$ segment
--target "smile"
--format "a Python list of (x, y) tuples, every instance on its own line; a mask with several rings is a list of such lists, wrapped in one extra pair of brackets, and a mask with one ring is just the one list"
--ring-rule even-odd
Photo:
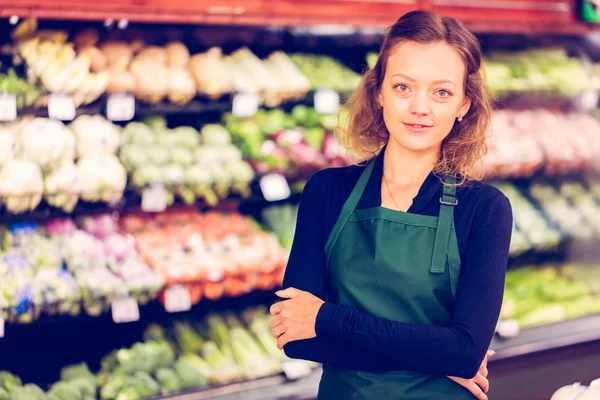
[(405, 126), (409, 129), (416, 132), (422, 132), (432, 127), (431, 125), (415, 124), (404, 123)]

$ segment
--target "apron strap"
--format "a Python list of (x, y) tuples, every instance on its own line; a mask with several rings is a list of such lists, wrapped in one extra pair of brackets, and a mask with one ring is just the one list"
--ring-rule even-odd
[(376, 158), (370, 160), (365, 168), (355, 186), (349, 197), (344, 204), (340, 214), (325, 245), (326, 258), (326, 262), (328, 262), (331, 251), (339, 235), (357, 206), (370, 178), (376, 162)]
[(458, 200), (456, 196), (455, 177), (447, 174), (443, 182), (451, 185), (444, 185), (442, 196), (440, 198), (440, 207), (433, 251), (430, 267), (430, 273), (444, 273), (445, 269), (448, 245), (454, 214), (454, 206), (458, 205)]

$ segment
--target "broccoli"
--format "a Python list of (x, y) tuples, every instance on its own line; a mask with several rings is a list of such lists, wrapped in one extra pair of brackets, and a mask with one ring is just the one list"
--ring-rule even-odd
[(225, 145), (231, 142), (231, 136), (228, 130), (224, 127), (220, 125), (216, 124), (205, 124), (201, 130), (202, 142), (207, 145)]
[[(10, 400), (10, 396), (7, 390), (3, 388), (0, 388), (0, 400)], [(62, 399), (58, 399), (56, 400), (60, 400)]]
[(10, 391), (10, 400), (46, 400), (46, 395), (37, 385), (33, 384), (27, 384), (23, 386), (17, 386), (13, 387)]

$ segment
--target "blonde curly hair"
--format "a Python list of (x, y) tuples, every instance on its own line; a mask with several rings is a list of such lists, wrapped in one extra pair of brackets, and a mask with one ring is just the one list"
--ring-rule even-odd
[(479, 40), (454, 18), (439, 15), (429, 11), (413, 11), (402, 16), (386, 33), (376, 65), (365, 72), (358, 87), (346, 102), (344, 118), (340, 118), (337, 134), (340, 141), (354, 158), (361, 160), (367, 160), (376, 156), (389, 139), (389, 133), (385, 125), (382, 110), (378, 105), (377, 99), (386, 71), (388, 58), (398, 44), (409, 41), (425, 44), (439, 42), (445, 42), (455, 49), (462, 57), (467, 69), (465, 80), (465, 94), (471, 101), (470, 109), (461, 122), (456, 121), (450, 133), (443, 141), (439, 157), (433, 171), (439, 178), (451, 173), (457, 176), (457, 184), (461, 185), (470, 180), (480, 180), (483, 176), (482, 160), (487, 151), (486, 140), (490, 125), (493, 101), (486, 85), (481, 65), (482, 56)]

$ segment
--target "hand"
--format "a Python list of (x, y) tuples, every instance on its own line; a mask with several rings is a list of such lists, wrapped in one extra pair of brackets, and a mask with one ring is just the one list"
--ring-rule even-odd
[(489, 389), (489, 382), (487, 378), (488, 374), (487, 364), (488, 358), (494, 355), (496, 353), (492, 350), (488, 350), (488, 351), (475, 377), (471, 379), (467, 379), (456, 377), (449, 376), (449, 378), (467, 389), (479, 400), (488, 400), (488, 398), (485, 394)]
[(317, 315), (324, 301), (308, 292), (303, 291), (293, 288), (288, 289), (276, 292), (277, 296), (288, 300), (279, 302), (275, 304), (270, 308), (270, 312), (273, 316), (270, 325), (272, 329), (272, 336), (277, 339), (277, 345), (280, 350), (289, 342), (299, 340), (310, 339), (316, 337), (315, 326)]

